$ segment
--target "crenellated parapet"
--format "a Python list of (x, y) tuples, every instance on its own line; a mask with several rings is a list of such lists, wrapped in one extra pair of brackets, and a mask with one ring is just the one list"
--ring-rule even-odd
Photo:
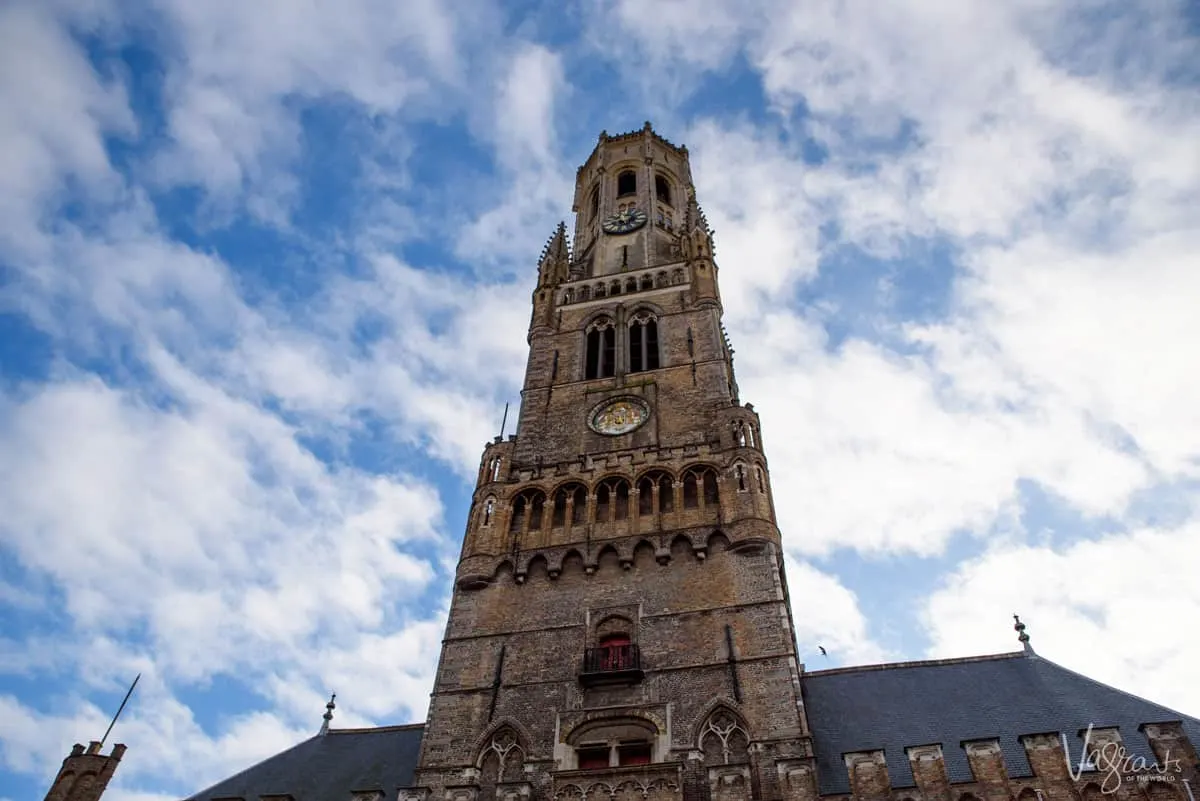
[[(839, 801), (1104, 801), (1195, 801), (1199, 777), (1195, 749), (1179, 722), (1144, 723), (1131, 741), (1119, 727), (1096, 727), (1076, 733), (1045, 732), (968, 740), (957, 744), (933, 743), (905, 747), (902, 754), (892, 756), (890, 751), (878, 749), (843, 753), (846, 793), (824, 794), (822, 798)], [(958, 765), (965, 754), (968, 773), (948, 764), (946, 749), (958, 748)]]

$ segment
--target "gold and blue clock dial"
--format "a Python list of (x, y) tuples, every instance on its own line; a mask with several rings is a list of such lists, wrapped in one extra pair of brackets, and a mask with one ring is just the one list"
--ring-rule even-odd
[(648, 218), (645, 212), (639, 209), (631, 208), (623, 211), (619, 211), (605, 218), (602, 224), (603, 231), (609, 234), (624, 234), (637, 230), (646, 224)]

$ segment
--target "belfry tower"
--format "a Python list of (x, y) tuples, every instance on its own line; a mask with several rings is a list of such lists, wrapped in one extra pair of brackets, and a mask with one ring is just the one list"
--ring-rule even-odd
[(600, 798), (637, 800), (814, 798), (809, 732), (803, 707), (783, 559), (757, 414), (739, 399), (730, 346), (725, 337), (711, 234), (694, 193), (687, 150), (665, 141), (647, 125), (640, 131), (601, 139), (576, 176), (574, 247), (560, 224), (541, 254), (528, 337), (530, 348), (517, 433), (486, 446), (470, 513), (432, 701), (412, 786), (400, 791), (401, 800), (498, 801)]

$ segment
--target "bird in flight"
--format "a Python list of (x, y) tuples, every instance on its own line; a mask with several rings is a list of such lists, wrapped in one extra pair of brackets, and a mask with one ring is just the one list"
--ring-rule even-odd
[(823, 656), (827, 656), (827, 653), (826, 649), (822, 646), (818, 646), (818, 647), (820, 651)]

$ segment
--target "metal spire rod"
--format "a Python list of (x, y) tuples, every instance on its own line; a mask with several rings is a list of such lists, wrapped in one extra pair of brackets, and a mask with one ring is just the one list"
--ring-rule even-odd
[(140, 672), (135, 678), (132, 683), (100, 742), (101, 747), (102, 747), (126, 705), (140, 678)]
[(510, 403), (506, 402), (504, 411), (503, 415), (502, 424), (500, 432), (500, 437), (502, 440), (505, 432), (507, 418), (509, 409), (509, 404)]

